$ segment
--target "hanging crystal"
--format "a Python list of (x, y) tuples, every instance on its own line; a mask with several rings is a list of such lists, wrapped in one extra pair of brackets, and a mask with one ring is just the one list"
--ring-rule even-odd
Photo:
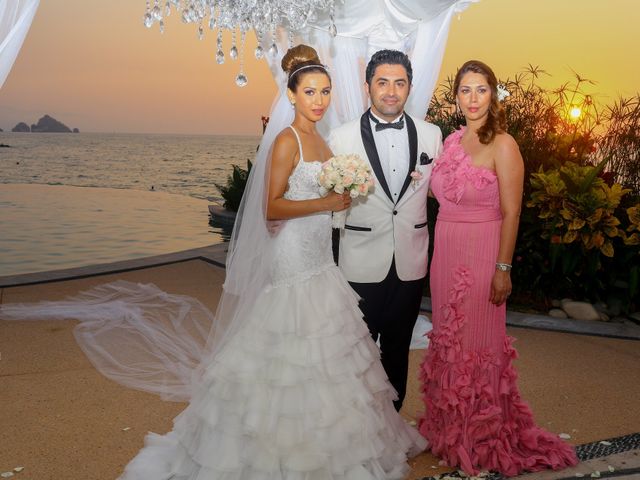
[(329, 32), (332, 37), (336, 37), (337, 35), (337, 28), (335, 24), (335, 20), (334, 16), (335, 12), (335, 6), (333, 2), (331, 2), (330, 7), (329, 14), (330, 24), (329, 28)]
[(254, 55), (256, 59), (261, 60), (264, 56), (264, 50), (261, 45), (262, 41), (262, 35), (261, 33), (256, 31), (257, 42), (257, 46), (254, 51)]
[(243, 87), (247, 85), (248, 81), (248, 80), (245, 74), (241, 72), (236, 77), (235, 82), (238, 87)]
[(288, 48), (292, 48), (294, 45), (293, 31), (292, 30), (288, 30), (288, 36), (287, 34), (288, 40)]
[(248, 81), (247, 77), (244, 73), (244, 65), (245, 35), (245, 31), (241, 31), (240, 55), (240, 72), (236, 77), (235, 82), (238, 87), (243, 87), (247, 85)]
[(188, 21), (191, 23), (196, 22), (198, 19), (198, 14), (196, 10), (193, 6), (190, 6), (187, 13), (188, 13)]
[(270, 28), (271, 35), (271, 39), (272, 43), (267, 52), (272, 58), (276, 57), (278, 53), (278, 49), (276, 43), (276, 25), (271, 25), (271, 30)]
[(154, 7), (151, 13), (154, 19), (154, 20), (158, 21), (162, 19), (162, 12), (159, 5), (159, 0), (155, 0)]
[(236, 60), (238, 57), (238, 50), (236, 46), (236, 34), (235, 30), (236, 29), (232, 30), (232, 46), (230, 50), (229, 55), (232, 60)]
[(162, 35), (164, 32), (164, 20), (160, 20), (159, 23), (159, 30)]
[(167, 17), (171, 15), (171, 4), (169, 0), (167, 0), (165, 4), (165, 9), (164, 16)]
[(337, 35), (337, 28), (333, 20), (333, 18), (331, 18), (331, 23), (329, 28), (329, 32), (332, 37), (336, 37)]
[(198, 30), (198, 36), (199, 40), (203, 40), (204, 36), (204, 29), (202, 25), (203, 24), (200, 24)]
[(145, 27), (150, 28), (153, 24), (153, 16), (152, 18), (149, 0), (147, 0), (146, 5), (146, 9), (145, 14), (143, 18), (143, 20)]
[(223, 53), (222, 46), (222, 28), (218, 28), (217, 39), (217, 45), (216, 62), (219, 64), (223, 64), (225, 60), (224, 51)]

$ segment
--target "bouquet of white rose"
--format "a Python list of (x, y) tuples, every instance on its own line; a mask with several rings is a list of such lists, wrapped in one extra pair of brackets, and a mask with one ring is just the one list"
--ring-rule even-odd
[[(369, 166), (360, 156), (353, 154), (347, 155), (337, 155), (329, 159), (322, 164), (322, 168), (318, 178), (318, 182), (325, 194), (332, 190), (339, 194), (343, 194), (347, 190), (352, 199), (362, 196), (366, 196), (374, 185), (374, 180)], [(346, 221), (346, 210), (338, 212), (334, 212), (332, 222), (334, 228), (344, 228)]]

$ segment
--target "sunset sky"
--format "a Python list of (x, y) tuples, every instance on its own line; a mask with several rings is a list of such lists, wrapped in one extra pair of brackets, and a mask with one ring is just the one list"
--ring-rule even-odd
[[(195, 26), (182, 24), (176, 15), (169, 17), (164, 35), (142, 26), (145, 0), (41, 0), (38, 12), (12, 71), (0, 92), (0, 127), (6, 131), (22, 120), (30, 125), (46, 113), (84, 132), (116, 132), (257, 135), (261, 133), (260, 117), (267, 114), (277, 89), (265, 62), (248, 57), (246, 69), (250, 84), (241, 90), (233, 82), (239, 64), (228, 60), (222, 67), (215, 62), (215, 38), (208, 30), (204, 40), (198, 42)], [(602, 104), (640, 91), (640, 67), (637, 50), (640, 39), (640, 0), (482, 0), (453, 20), (440, 76), (445, 78), (467, 59), (476, 58), (490, 64), (501, 78), (511, 77), (529, 64), (538, 65), (552, 75), (543, 80), (543, 85), (555, 87), (574, 79), (573, 71), (598, 83), (587, 88)], [(247, 47), (252, 51), (256, 42), (251, 38)], [(230, 45), (228, 35), (224, 44)]]

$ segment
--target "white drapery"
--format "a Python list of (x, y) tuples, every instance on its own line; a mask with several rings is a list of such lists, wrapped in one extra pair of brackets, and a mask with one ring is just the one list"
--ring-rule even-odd
[[(294, 43), (306, 43), (316, 48), (322, 61), (329, 67), (333, 83), (333, 102), (319, 129), (324, 133), (336, 126), (360, 116), (369, 105), (364, 89), (366, 63), (374, 52), (385, 48), (401, 50), (409, 55), (413, 69), (413, 83), (412, 92), (406, 105), (407, 113), (424, 119), (437, 80), (452, 17), (480, 0), (345, 0), (336, 4), (335, 21), (339, 35), (332, 37), (329, 33), (328, 16), (320, 16), (317, 21), (296, 38)], [(286, 124), (282, 120), (291, 121), (293, 117), (286, 95), (286, 78), (280, 67), (280, 62), (288, 47), (288, 38), (282, 31), (278, 41), (279, 53), (276, 58), (268, 57), (269, 64), (279, 90), (271, 111), (271, 119), (262, 143), (266, 150), (272, 142), (274, 137)], [(266, 38), (263, 47), (268, 48)]]
[(0, 88), (2, 87), (13, 65), (33, 20), (39, 4), (39, 0), (0, 0)]

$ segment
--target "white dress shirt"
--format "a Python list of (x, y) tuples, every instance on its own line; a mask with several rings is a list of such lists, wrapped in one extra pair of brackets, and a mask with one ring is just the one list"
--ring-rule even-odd
[[(409, 151), (407, 127), (405, 119), (405, 125), (403, 129), (388, 128), (380, 131), (376, 131), (374, 121), (370, 119), (374, 140), (383, 172), (394, 202), (398, 202), (402, 188), (408, 174), (409, 164)], [(404, 114), (399, 115), (393, 122), (388, 122), (370, 112), (380, 123), (396, 123)]]

